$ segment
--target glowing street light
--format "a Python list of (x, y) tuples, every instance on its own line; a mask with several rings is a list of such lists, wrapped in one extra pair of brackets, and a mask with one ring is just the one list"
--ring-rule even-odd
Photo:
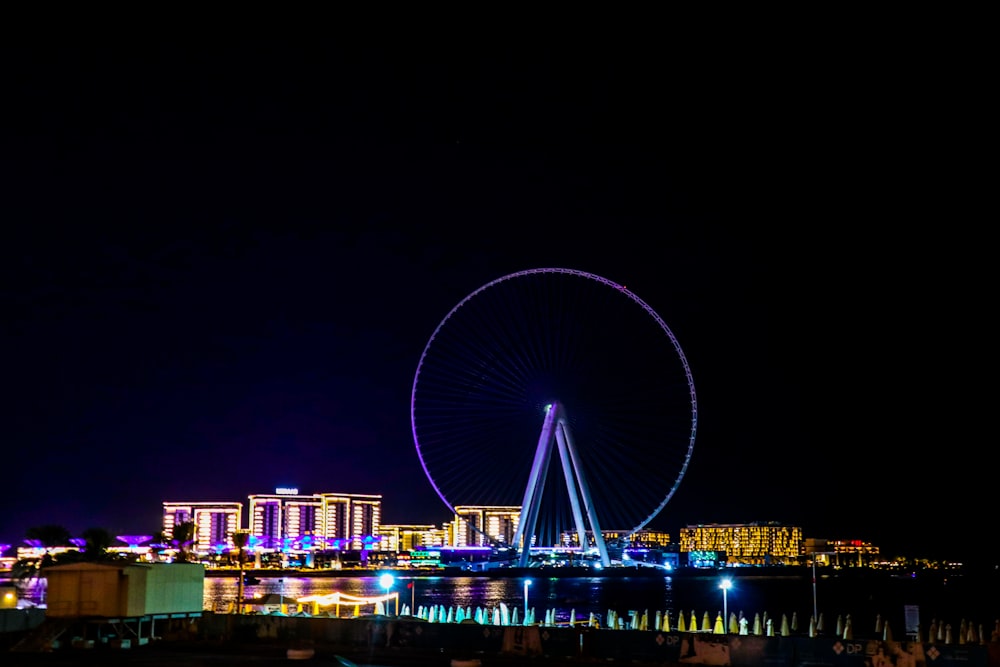
[(532, 579), (525, 579), (524, 584), (524, 618), (526, 623), (528, 619), (529, 603), (528, 589), (532, 583)]
[[(379, 581), (381, 586), (386, 589), (386, 596), (388, 600), (390, 594), (390, 590), (393, 585), (394, 581), (394, 576), (388, 573), (382, 574)], [(398, 616), (398, 596), (396, 602), (397, 606), (396, 613)], [(388, 613), (388, 605), (386, 600), (386, 613)]]
[(728, 615), (727, 592), (732, 586), (732, 581), (728, 577), (722, 579), (719, 585), (723, 592), (723, 602), (724, 606), (723, 611), (723, 619), (724, 627), (728, 632)]

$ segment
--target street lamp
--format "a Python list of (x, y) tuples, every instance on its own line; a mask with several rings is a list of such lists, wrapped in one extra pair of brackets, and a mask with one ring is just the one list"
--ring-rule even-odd
[(524, 618), (526, 623), (528, 619), (529, 602), (528, 591), (529, 587), (532, 583), (532, 579), (525, 579), (524, 584)]
[(818, 622), (817, 586), (816, 564), (817, 556), (822, 555), (835, 555), (837, 552), (827, 552), (818, 551), (813, 552), (812, 565), (812, 581), (813, 603), (814, 610), (813, 617), (814, 622)]
[(727, 592), (732, 586), (732, 581), (728, 577), (722, 579), (719, 585), (723, 592), (723, 604), (724, 602), (723, 617), (724, 628), (727, 633), (728, 631), (728, 615)]
[[(390, 594), (390, 590), (394, 582), (394, 577), (390, 574), (386, 573), (380, 576), (380, 585), (386, 589), (386, 596), (387, 598), (385, 608), (386, 606), (386, 612), (388, 615), (388, 605), (387, 601)], [(398, 606), (398, 597), (397, 599), (397, 608)], [(398, 607), (396, 612), (398, 616)]]

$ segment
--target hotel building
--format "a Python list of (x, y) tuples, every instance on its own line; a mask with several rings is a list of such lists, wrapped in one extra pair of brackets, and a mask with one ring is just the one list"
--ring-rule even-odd
[(707, 564), (724, 558), (728, 565), (762, 565), (797, 564), (800, 559), (803, 538), (801, 527), (784, 525), (774, 522), (767, 523), (690, 525), (679, 529), (680, 552), (688, 554), (689, 564), (703, 563)]
[(521, 506), (455, 506), (456, 513), (452, 525), (453, 538), (452, 547), (490, 546), (494, 542), (511, 547), (520, 518)]
[(434, 547), (438, 548), (450, 545), (449, 532), (446, 528), (438, 527), (431, 525), (392, 525), (382, 524), (381, 529), (381, 542), (385, 551), (397, 553), (423, 550)]
[(192, 550), (202, 554), (223, 548), (229, 549), (233, 547), (232, 535), (241, 527), (243, 506), (237, 502), (163, 502), (163, 535), (165, 540), (173, 539), (174, 526), (191, 521), (194, 525), (194, 532)]

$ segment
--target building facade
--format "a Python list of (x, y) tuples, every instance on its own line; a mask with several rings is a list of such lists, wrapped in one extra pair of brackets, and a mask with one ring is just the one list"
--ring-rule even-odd
[(205, 553), (233, 548), (233, 534), (241, 528), (243, 507), (241, 503), (235, 502), (163, 502), (163, 536), (167, 541), (173, 538), (175, 525), (190, 522), (194, 523), (194, 536), (191, 550), (200, 553)]
[(323, 525), (322, 543), (326, 549), (354, 550), (385, 550), (381, 540), (381, 511), (382, 495), (324, 493), (319, 495), (322, 501)]
[(689, 525), (679, 530), (679, 545), (681, 553), (688, 553), (692, 558), (696, 553), (699, 560), (711, 560), (712, 556), (704, 556), (711, 553), (716, 560), (724, 560), (729, 565), (763, 565), (798, 564), (802, 553), (802, 528), (795, 526), (788, 526), (773, 522), (743, 524), (723, 524)]
[(511, 546), (519, 524), (521, 506), (455, 506), (456, 513), (452, 523), (453, 541), (451, 547), (477, 547), (498, 545)]
[(319, 545), (323, 532), (323, 501), (320, 495), (299, 495), (297, 489), (278, 488), (274, 494), (249, 495), (249, 530), (255, 544), (265, 549), (282, 550), (306, 550)]

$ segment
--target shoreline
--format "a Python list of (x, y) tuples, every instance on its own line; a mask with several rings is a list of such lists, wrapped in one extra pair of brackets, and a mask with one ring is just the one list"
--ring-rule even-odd
[[(242, 570), (244, 577), (267, 578), (366, 578), (390, 574), (398, 579), (433, 578), (437, 577), (458, 578), (467, 577), (504, 579), (537, 577), (552, 578), (639, 578), (717, 579), (721, 577), (740, 579), (812, 579), (814, 575), (812, 568), (805, 566), (774, 566), (707, 569), (685, 567), (674, 570), (667, 570), (656, 567), (643, 566), (639, 567), (618, 567), (598, 570), (582, 567), (501, 568), (483, 570), (468, 570), (457, 568), (427, 569), (394, 568), (302, 569), (246, 568)], [(908, 578), (955, 577), (970, 574), (959, 570), (922, 570), (915, 572), (902, 572), (858, 567), (838, 568), (823, 567), (815, 571), (816, 579), (841, 578)], [(212, 578), (239, 578), (240, 569), (205, 568), (205, 576)]]

